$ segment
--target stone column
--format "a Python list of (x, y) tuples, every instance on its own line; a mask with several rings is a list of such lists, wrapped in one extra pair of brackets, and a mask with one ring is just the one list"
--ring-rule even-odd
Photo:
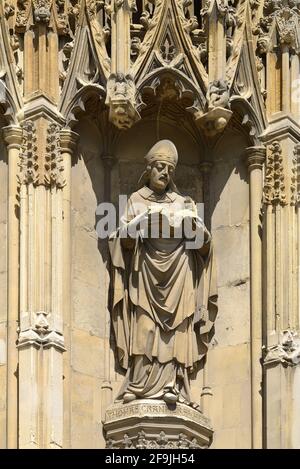
[(299, 376), (300, 350), (299, 327), (299, 263), (297, 258), (299, 250), (299, 221), (298, 217), (299, 189), (299, 146), (296, 142), (299, 138), (293, 128), (287, 129), (287, 121), (279, 122), (271, 130), (266, 143), (267, 151), (264, 191), (264, 302), (265, 319), (264, 324), (263, 384), (264, 400), (264, 447), (269, 448), (299, 448), (300, 437), (299, 426), (299, 393)]
[(18, 302), (19, 292), (19, 235), (18, 202), (17, 198), (18, 194), (18, 184), (17, 180), (19, 156), (22, 139), (22, 129), (17, 126), (8, 126), (3, 129), (4, 140), (7, 145), (8, 153), (8, 171), (9, 175), (8, 188), (8, 232), (7, 236), (8, 242), (8, 301), (7, 324), (7, 449), (14, 449), (18, 447), (18, 377), (17, 373), (18, 367), (17, 333), (19, 317), (19, 306)]
[(63, 287), (63, 319), (64, 335), (66, 351), (64, 355), (63, 371), (64, 379), (64, 407), (63, 411), (64, 417), (64, 425), (63, 448), (71, 448), (71, 425), (70, 421), (71, 417), (71, 336), (72, 314), (71, 289), (72, 242), (71, 223), (71, 196), (72, 180), (71, 171), (79, 135), (68, 129), (62, 129), (60, 132), (60, 138), (61, 156), (63, 161), (65, 180), (65, 184), (63, 188)]
[(32, 120), (26, 120), (23, 125), (23, 143), (20, 164), (20, 330), (18, 343), (20, 384), (19, 389), (19, 447), (24, 448), (62, 448), (63, 442), (63, 353), (65, 351), (63, 331), (63, 292), (65, 288), (63, 281), (63, 188), (66, 183), (64, 171), (64, 163), (61, 153), (60, 144), (59, 125), (44, 116), (38, 116)]
[(266, 151), (265, 147), (249, 147), (246, 151), (247, 162), (250, 175), (250, 257), (251, 313), (251, 401), (252, 429), (252, 448), (262, 448), (262, 401), (261, 392), (262, 370), (260, 361), (262, 352), (262, 251), (261, 228), (261, 219), (260, 221), (262, 202), (263, 180), (263, 167)]

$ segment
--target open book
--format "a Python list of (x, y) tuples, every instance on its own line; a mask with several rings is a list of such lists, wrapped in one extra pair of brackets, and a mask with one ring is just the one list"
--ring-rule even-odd
[(184, 224), (190, 224), (189, 229), (193, 228), (192, 227), (193, 221), (200, 220), (195, 210), (187, 209), (182, 209), (175, 211), (173, 206), (171, 211), (168, 207), (162, 207), (154, 205), (149, 207), (148, 212), (149, 227), (151, 228), (151, 232), (159, 234), (167, 237), (168, 233), (172, 236), (174, 235), (174, 231), (177, 230), (178, 235), (183, 232)]

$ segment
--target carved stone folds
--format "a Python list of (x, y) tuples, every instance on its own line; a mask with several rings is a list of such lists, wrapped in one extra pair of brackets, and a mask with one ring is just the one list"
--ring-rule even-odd
[(107, 409), (105, 417), (104, 426), (105, 437), (108, 448), (164, 449), (177, 449), (184, 448), (188, 449), (197, 448), (207, 448), (211, 445), (213, 431), (209, 420), (200, 412), (184, 404), (177, 403), (176, 406), (169, 406), (163, 401), (155, 401), (148, 399), (141, 399), (129, 404), (114, 404)]

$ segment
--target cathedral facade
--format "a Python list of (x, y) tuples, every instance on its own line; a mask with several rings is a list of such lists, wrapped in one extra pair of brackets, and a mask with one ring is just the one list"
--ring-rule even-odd
[[(300, 6), (296, 0), (4, 0), (0, 1), (0, 289), (0, 448), (9, 448), (247, 448), (300, 448), (300, 249), (300, 64)], [(118, 409), (117, 397), (126, 373), (117, 359), (117, 338), (112, 326), (112, 261), (107, 239), (98, 233), (103, 207), (114, 206), (120, 212), (120, 199), (135, 192), (145, 166), (144, 157), (159, 140), (171, 140), (179, 155), (174, 181), (178, 190), (203, 207), (203, 218), (214, 247), (218, 312), (206, 329), (206, 355), (189, 377), (192, 400), (202, 411), (178, 402), (175, 410), (159, 400), (136, 400)]]

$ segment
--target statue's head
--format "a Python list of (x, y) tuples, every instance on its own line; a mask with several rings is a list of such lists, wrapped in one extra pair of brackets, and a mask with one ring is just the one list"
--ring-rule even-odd
[(173, 177), (178, 160), (178, 153), (174, 144), (168, 140), (161, 140), (152, 147), (145, 157), (147, 164), (146, 172), (143, 175), (144, 182), (148, 184), (151, 189), (159, 193), (164, 192), (170, 184), (174, 190), (175, 186), (173, 182)]

